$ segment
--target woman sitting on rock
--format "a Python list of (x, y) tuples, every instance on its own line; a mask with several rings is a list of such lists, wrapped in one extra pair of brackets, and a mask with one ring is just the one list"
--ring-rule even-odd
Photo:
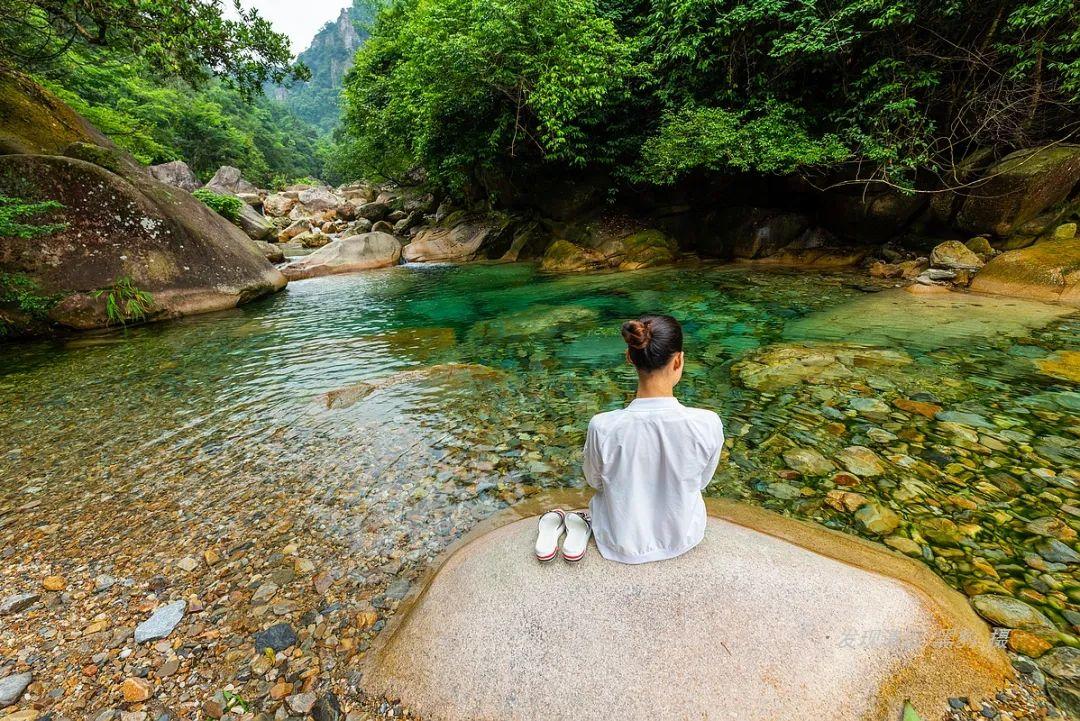
[[(632, 564), (669, 559), (687, 552), (702, 540), (706, 524), (706, 511), (701, 492), (709, 483), (718, 464), (724, 440), (722, 421), (714, 411), (683, 406), (673, 395), (674, 386), (681, 380), (684, 364), (682, 328), (674, 318), (664, 315), (647, 315), (625, 323), (621, 332), (628, 346), (626, 357), (638, 372), (637, 396), (626, 408), (595, 415), (590, 422), (584, 449), (584, 472), (587, 482), (597, 490), (590, 503), (591, 529), (603, 558)], [(573, 561), (582, 558), (588, 541), (590, 519), (586, 514), (554, 511), (542, 516), (536, 552), (541, 561), (552, 559), (563, 526), (568, 534), (562, 550), (565, 560)]]

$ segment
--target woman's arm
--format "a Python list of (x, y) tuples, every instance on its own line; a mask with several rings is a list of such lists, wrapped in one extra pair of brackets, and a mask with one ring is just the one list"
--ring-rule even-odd
[(710, 435), (713, 436), (709, 439), (710, 445), (710, 454), (705, 464), (700, 481), (700, 489), (703, 490), (709, 485), (718, 466), (724, 443), (724, 434), (723, 425), (718, 416), (715, 416), (716, 428)]
[(599, 435), (594, 423), (590, 421), (583, 452), (583, 468), (585, 479), (590, 486), (599, 490), (602, 486), (601, 470), (602, 466), (602, 458), (599, 446)]

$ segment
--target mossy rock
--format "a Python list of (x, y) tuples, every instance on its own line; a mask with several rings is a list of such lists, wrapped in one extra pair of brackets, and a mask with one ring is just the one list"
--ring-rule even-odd
[(1042, 241), (1022, 249), (1007, 251), (994, 258), (977, 273), (971, 286), (972, 291), (1080, 305), (1080, 241), (1073, 238)]
[(23, 153), (61, 154), (66, 147), (77, 142), (106, 147), (115, 147), (107, 137), (50, 92), (25, 75), (0, 65), (0, 154)]
[(1006, 237), (1020, 231), (1022, 226), (1038, 217), (1046, 211), (1068, 199), (1072, 190), (1080, 181), (1080, 146), (1060, 145), (1055, 147), (1014, 152), (985, 170), (986, 182), (976, 184), (962, 203), (956, 217), (957, 226), (967, 231), (979, 234), (985, 233)]
[(125, 278), (154, 297), (153, 318), (165, 318), (228, 308), (284, 287), (285, 279), (240, 230), (185, 192), (169, 188), (138, 171), (121, 176), (97, 164), (60, 155), (0, 155), (0, 195), (14, 195), (36, 201), (55, 200), (64, 207), (43, 221), (65, 223), (58, 231), (28, 239), (6, 237), (0, 245), (0, 272), (25, 274), (39, 285), (43, 294), (65, 296), (49, 314), (54, 323), (78, 330), (106, 326), (105, 299), (94, 292)]
[(677, 260), (679, 251), (678, 245), (674, 239), (655, 229), (650, 229), (634, 233), (621, 240), (625, 250), (620, 265), (620, 269), (632, 269), (650, 267), (672, 263)]
[(544, 270), (558, 272), (575, 272), (601, 269), (608, 266), (605, 256), (597, 251), (580, 246), (563, 239), (558, 239), (549, 245), (543, 256), (540, 268)]

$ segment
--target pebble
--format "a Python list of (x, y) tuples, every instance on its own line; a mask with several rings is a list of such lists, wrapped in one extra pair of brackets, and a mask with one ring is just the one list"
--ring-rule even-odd
[(126, 702), (132, 703), (136, 703), (145, 701), (151, 697), (153, 693), (153, 689), (150, 683), (143, 678), (129, 677), (121, 684), (121, 691)]
[(287, 648), (296, 644), (298, 639), (296, 633), (290, 625), (286, 623), (279, 623), (268, 628), (256, 634), (253, 638), (256, 649), (261, 650), (261, 649), (270, 648), (275, 651), (283, 651)]
[(168, 637), (183, 618), (187, 605), (186, 601), (181, 600), (169, 603), (159, 607), (148, 619), (136, 626), (134, 633), (135, 642), (139, 643)]
[(0, 709), (11, 705), (17, 702), (33, 679), (32, 673), (28, 672), (10, 675), (0, 679)]

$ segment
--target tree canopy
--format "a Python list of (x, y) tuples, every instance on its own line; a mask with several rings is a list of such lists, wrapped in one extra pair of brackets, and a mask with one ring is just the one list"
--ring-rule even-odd
[(346, 81), (344, 125), (335, 164), (350, 174), (398, 175), (411, 165), (423, 165), (436, 182), (459, 187), (478, 174), (509, 165), (552, 168), (603, 167), (627, 182), (665, 184), (701, 172), (811, 173), (832, 171), (862, 179), (910, 186), (919, 171), (944, 177), (973, 149), (1007, 150), (1075, 138), (1080, 130), (1080, 15), (1073, 0), (834, 0), (396, 0), (382, 10)]
[(248, 96), (259, 92), (266, 81), (281, 82), (291, 77), (307, 78), (306, 68), (292, 65), (288, 37), (276, 31), (255, 9), (246, 10), (236, 1), (236, 19), (226, 17), (220, 0), (0, 0), (0, 59), (18, 67), (35, 66), (61, 57), (77, 45), (85, 45), (126, 58), (137, 58), (156, 74), (180, 78), (196, 86), (213, 74), (225, 78)]

